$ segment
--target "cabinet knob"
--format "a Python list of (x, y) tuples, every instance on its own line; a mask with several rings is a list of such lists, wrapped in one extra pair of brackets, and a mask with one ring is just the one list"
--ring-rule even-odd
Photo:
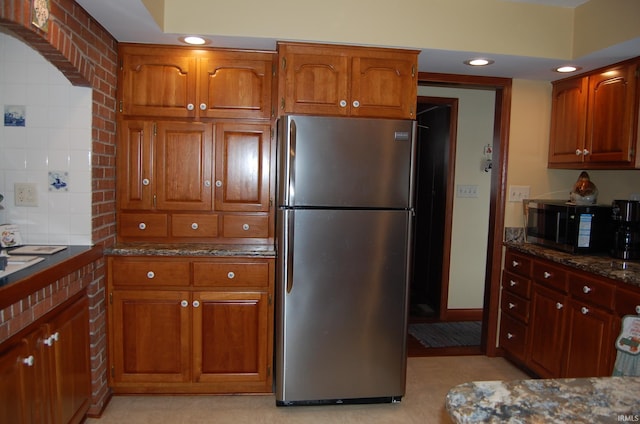
[(347, 106), (347, 104), (346, 100), (340, 100), (339, 104), (341, 108), (342, 107), (343, 108)]
[(47, 346), (51, 347), (56, 342), (59, 340), (59, 332), (55, 332), (48, 337), (44, 339), (43, 343)]
[(220, 187), (222, 187), (222, 181), (220, 180), (216, 180), (215, 185), (215, 186), (219, 188)]
[(546, 271), (543, 274), (543, 275), (545, 279), (549, 279), (552, 275), (552, 274)]
[(358, 108), (360, 105), (359, 101), (355, 100), (354, 100), (352, 104), (354, 108)]
[(146, 224), (143, 222), (142, 222), (138, 224), (138, 228), (141, 230), (145, 230), (146, 228)]
[(508, 304), (509, 309), (513, 309), (517, 306), (513, 303), (508, 303)]
[(231, 279), (235, 278), (235, 273), (231, 271), (227, 273), (227, 275), (229, 279)]
[(199, 226), (197, 222), (196, 224), (195, 222), (191, 224), (191, 228), (194, 230), (197, 230)]
[(635, 310), (637, 315), (638, 313), (640, 316), (640, 305), (636, 305)]
[(513, 280), (509, 280), (511, 281), (509, 282), (511, 287), (513, 287), (517, 285), (517, 282)]
[(581, 309), (581, 313), (584, 315), (588, 314), (589, 313), (589, 309), (586, 307), (582, 307)]
[(148, 178), (144, 178), (142, 181), (142, 183), (144, 186), (148, 186), (150, 184), (150, 180)]
[(583, 149), (583, 155), (586, 156), (590, 154), (590, 151), (587, 149)]
[(22, 359), (22, 363), (25, 365), (30, 367), (34, 365), (34, 357), (33, 355), (29, 355), (28, 357)]
[(588, 286), (587, 285), (583, 286), (583, 290), (582, 288), (583, 293), (587, 294), (591, 292), (593, 290)]
[(516, 268), (517, 267), (521, 264), (517, 261), (513, 260), (512, 263), (512, 267)]
[(561, 309), (563, 308), (563, 304), (559, 302), (557, 302), (556, 305), (556, 309), (560, 310)]
[(511, 340), (510, 339), (514, 338), (514, 335), (511, 333), (507, 333), (506, 335), (507, 339)]
[(582, 154), (582, 150), (580, 149), (576, 149), (576, 152), (575, 152), (577, 156), (583, 155)]
[(148, 279), (153, 279), (155, 277), (155, 273), (152, 271), (148, 271), (147, 274), (146, 273)]
[(195, 107), (194, 104), (190, 103), (188, 104), (187, 105), (187, 110), (192, 111), (196, 108)]
[(192, 304), (194, 308), (198, 308), (200, 306), (200, 302), (198, 300), (194, 300)]
[(185, 308), (188, 307), (189, 303), (187, 300), (182, 300), (180, 304), (181, 306), (181, 307)]
[(205, 180), (204, 183), (205, 187), (211, 187), (211, 181), (209, 180)]
[(204, 110), (203, 111), (207, 109), (207, 105), (205, 103), (201, 103), (199, 107), (200, 107), (200, 110)]
[(246, 224), (246, 223), (242, 225), (242, 229), (245, 231), (248, 231), (250, 228), (249, 224)]

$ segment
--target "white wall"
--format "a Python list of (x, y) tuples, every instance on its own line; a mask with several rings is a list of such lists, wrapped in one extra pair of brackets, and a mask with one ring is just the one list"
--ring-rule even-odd
[(482, 169), (483, 151), (484, 146), (492, 144), (493, 134), (495, 91), (491, 90), (461, 89), (419, 86), (417, 95), (453, 98), (459, 98), (458, 111), (457, 141), (455, 165), (455, 185), (478, 185), (478, 198), (454, 197), (453, 228), (452, 227), (448, 304), (448, 309), (479, 309), (483, 307), (488, 229), (489, 224), (490, 184), (491, 175)]
[[(0, 33), (0, 107), (4, 116), (5, 105), (24, 105), (26, 109), (26, 123), (24, 127), (10, 127), (0, 123), (0, 193), (5, 196), (0, 213), (0, 223), (18, 224), (24, 243), (37, 244), (91, 245), (91, 133), (92, 89), (83, 87), (74, 87), (59, 70), (49, 63), (37, 52), (21, 41), (4, 33)], [(37, 207), (14, 206), (14, 185), (17, 181), (35, 183), (38, 191)], [(67, 173), (68, 185), (66, 189), (57, 189), (49, 184), (49, 171)]]

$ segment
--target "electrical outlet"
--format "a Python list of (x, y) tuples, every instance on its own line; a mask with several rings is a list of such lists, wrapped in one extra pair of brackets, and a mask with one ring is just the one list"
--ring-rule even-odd
[(14, 183), (15, 203), (16, 206), (27, 206), (34, 207), (38, 206), (37, 185), (36, 183)]
[(509, 187), (509, 202), (521, 202), (525, 199), (529, 198), (530, 194), (530, 186), (519, 186), (513, 185)]

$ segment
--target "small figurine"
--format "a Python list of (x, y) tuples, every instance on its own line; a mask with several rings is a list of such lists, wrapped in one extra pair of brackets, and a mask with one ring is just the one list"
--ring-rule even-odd
[(589, 175), (586, 171), (582, 171), (570, 194), (570, 202), (573, 203), (583, 205), (595, 204), (597, 201), (598, 190), (594, 183), (590, 179)]

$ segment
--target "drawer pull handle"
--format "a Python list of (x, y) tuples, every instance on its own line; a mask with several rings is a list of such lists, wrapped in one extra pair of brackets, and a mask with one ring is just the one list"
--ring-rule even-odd
[(589, 313), (589, 309), (586, 307), (582, 307), (581, 309), (581, 313), (584, 315), (588, 314)]
[(29, 355), (28, 357), (22, 359), (22, 363), (25, 365), (30, 367), (34, 365), (34, 357), (33, 355)]
[(563, 308), (563, 304), (559, 302), (557, 302), (556, 305), (556, 309), (560, 310), (561, 309)]
[(510, 339), (514, 338), (514, 335), (511, 333), (507, 333), (507, 339), (512, 340)]
[(200, 306), (200, 302), (198, 300), (194, 300), (192, 304), (194, 308), (198, 308)]
[(552, 275), (552, 274), (546, 271), (545, 271), (543, 275), (545, 279), (549, 279)]
[(510, 286), (513, 287), (517, 285), (517, 282), (513, 280), (510, 280)]
[(57, 333), (54, 333), (45, 339), (44, 339), (43, 343), (47, 346), (52, 347), (55, 342), (59, 340), (59, 332), (55, 332)]
[(245, 231), (248, 231), (250, 227), (248, 223), (247, 225), (246, 223), (242, 225), (242, 229)]
[(195, 222), (191, 224), (191, 228), (194, 230), (197, 230), (199, 226), (197, 222), (196, 224)]
[(141, 230), (145, 230), (146, 228), (146, 224), (144, 222), (140, 222), (142, 223), (139, 223), (138, 228)]
[(148, 271), (147, 274), (147, 278), (149, 279), (153, 279), (155, 277), (155, 273), (152, 271)]
[(235, 278), (235, 273), (231, 271), (227, 273), (227, 275), (229, 279), (231, 279)]
[(187, 300), (182, 300), (180, 304), (181, 306), (181, 307), (185, 308), (188, 307), (189, 303)]
[(517, 267), (521, 264), (517, 261), (513, 260), (512, 263), (512, 267), (516, 268)]
[(509, 303), (508, 305), (509, 309), (513, 309), (517, 306), (513, 303)]
[(588, 286), (587, 285), (583, 286), (583, 290), (582, 288), (583, 293), (587, 294), (591, 292), (593, 290)]

